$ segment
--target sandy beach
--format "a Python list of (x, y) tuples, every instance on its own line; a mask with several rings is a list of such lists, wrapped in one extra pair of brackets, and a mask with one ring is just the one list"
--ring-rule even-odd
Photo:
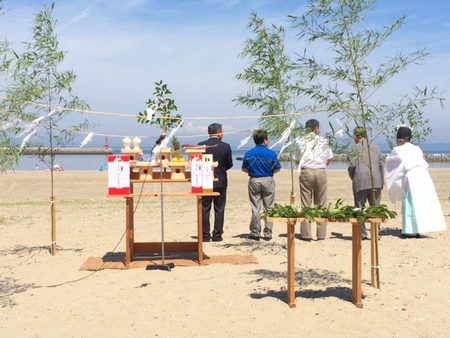
[[(363, 241), (363, 308), (357, 308), (351, 301), (351, 225), (347, 223), (328, 223), (327, 240), (307, 242), (296, 240), (296, 309), (287, 305), (287, 271), (286, 224), (275, 223), (272, 242), (254, 242), (246, 239), (251, 212), (247, 194), (247, 176), (239, 170), (229, 171), (229, 182), (224, 241), (204, 243), (203, 251), (206, 256), (253, 256), (257, 261), (233, 264), (221, 263), (203, 265), (177, 266), (170, 271), (138, 269), (79, 270), (88, 258), (125, 254), (125, 199), (107, 197), (108, 173), (104, 171), (72, 171), (54, 172), (54, 195), (56, 199), (57, 254), (51, 255), (50, 173), (43, 171), (20, 171), (0, 175), (0, 337), (320, 337), (450, 337), (450, 231), (428, 234), (418, 239), (404, 239), (400, 238), (401, 210), (397, 207), (399, 216), (383, 225), (380, 243), (380, 290), (371, 286), (369, 241)], [(160, 241), (163, 220), (165, 241), (194, 241), (196, 237), (196, 200), (190, 197), (164, 197), (162, 221), (161, 198), (143, 198), (135, 203), (135, 241)], [(333, 202), (342, 197), (346, 204), (352, 204), (351, 182), (345, 170), (328, 170), (328, 201)], [(430, 169), (448, 227), (450, 223), (450, 169)], [(292, 185), (290, 171), (284, 170), (276, 175), (276, 202), (288, 204)], [(190, 183), (164, 184), (164, 192), (190, 192)], [(141, 191), (160, 192), (160, 184), (146, 184)], [(293, 172), (293, 185), (299, 205), (298, 172)], [(387, 193), (383, 190), (383, 202), (393, 211), (396, 207), (388, 201)]]

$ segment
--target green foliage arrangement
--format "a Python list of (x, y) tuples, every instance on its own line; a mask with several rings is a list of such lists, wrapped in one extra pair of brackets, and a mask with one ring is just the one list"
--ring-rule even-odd
[(384, 220), (393, 219), (397, 216), (397, 213), (388, 209), (385, 204), (373, 207), (356, 208), (355, 206), (343, 205), (344, 201), (343, 199), (338, 199), (335, 204), (329, 203), (326, 209), (320, 206), (312, 207), (307, 207), (301, 208), (294, 205), (283, 205), (275, 203), (273, 208), (267, 210), (262, 214), (261, 219), (267, 219), (268, 217), (279, 218), (304, 218), (313, 223), (315, 218), (326, 218), (329, 222), (338, 221), (348, 221), (351, 219), (356, 219), (360, 225), (370, 218), (375, 218)]

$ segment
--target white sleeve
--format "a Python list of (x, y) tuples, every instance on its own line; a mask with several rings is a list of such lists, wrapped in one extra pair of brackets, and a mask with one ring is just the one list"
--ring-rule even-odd
[(403, 187), (403, 183), (405, 172), (404, 165), (400, 157), (394, 148), (390, 156), (389, 154), (386, 159), (386, 179), (388, 194), (391, 202), (394, 203), (403, 199), (403, 195), (404, 191)]

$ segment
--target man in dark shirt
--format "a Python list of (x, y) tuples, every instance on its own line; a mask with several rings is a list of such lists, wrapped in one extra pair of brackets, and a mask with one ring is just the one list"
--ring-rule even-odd
[[(204, 196), (202, 199), (203, 223), (203, 242), (209, 242), (212, 237), (212, 241), (218, 242), (223, 240), (224, 210), (225, 212), (227, 185), (228, 185), (227, 172), (233, 165), (231, 148), (229, 144), (222, 141), (223, 134), (222, 125), (217, 123), (214, 123), (208, 126), (209, 139), (198, 144), (201, 145), (206, 145), (206, 154), (213, 154), (213, 161), (218, 162), (218, 166), (214, 170), (214, 176), (213, 191), (220, 193), (220, 196)], [(210, 227), (210, 214), (212, 203), (214, 203), (214, 227), (211, 238)]]

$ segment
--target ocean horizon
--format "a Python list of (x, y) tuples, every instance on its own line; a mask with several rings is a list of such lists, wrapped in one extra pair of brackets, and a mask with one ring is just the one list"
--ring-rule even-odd
[[(108, 161), (108, 155), (56, 155), (54, 163), (60, 166), (65, 170), (99, 170), (104, 169)], [(46, 164), (38, 160), (37, 156), (28, 155), (24, 155), (21, 159), (18, 166), (13, 170), (48, 170), (49, 168)], [(422, 147), (424, 154), (450, 154), (450, 144), (432, 144)], [(233, 155), (233, 165), (232, 170), (240, 170), (242, 162), (239, 158), (242, 158), (247, 150), (251, 149), (250, 145), (239, 149), (232, 149)], [(344, 162), (332, 161), (327, 169), (332, 170), (346, 170), (348, 165)], [(450, 168), (450, 162), (429, 162), (430, 168)], [(151, 153), (151, 148), (143, 148), (143, 160), (149, 160)], [(390, 150), (388, 146), (380, 146), (382, 154), (389, 154)], [(113, 155), (121, 155), (121, 148), (113, 148)], [(283, 169), (290, 169), (290, 164), (287, 162), (283, 162)], [(273, 149), (276, 151), (280, 149)]]

